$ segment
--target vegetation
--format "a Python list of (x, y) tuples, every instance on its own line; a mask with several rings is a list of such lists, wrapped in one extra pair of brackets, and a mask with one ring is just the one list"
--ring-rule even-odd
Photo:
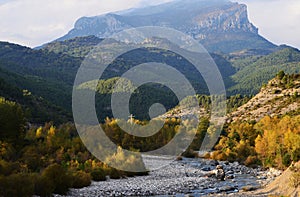
[[(17, 45), (4, 42), (0, 42), (0, 79), (7, 85), (18, 89), (28, 91), (35, 99), (32, 103), (36, 103), (35, 106), (24, 104), (21, 99), (15, 99), (15, 97), (11, 97), (12, 91), (8, 91), (10, 94), (2, 94), (0, 89), (0, 96), (4, 97), (19, 103), (23, 106), (25, 105), (32, 116), (29, 120), (32, 122), (41, 124), (45, 122), (52, 121), (56, 123), (62, 123), (71, 120), (71, 100), (72, 86), (78, 69), (86, 55), (102, 40), (93, 36), (89, 36), (70, 39), (70, 40), (54, 42), (35, 50)], [(222, 75), (229, 96), (239, 95), (252, 95), (257, 93), (262, 85), (272, 78), (276, 72), (283, 70), (287, 73), (299, 73), (299, 51), (289, 47), (280, 47), (275, 52), (264, 50), (246, 50), (245, 54), (241, 52), (234, 55), (218, 54), (211, 54), (217, 65)], [(106, 117), (113, 117), (109, 106), (112, 89), (117, 79), (125, 72), (136, 65), (146, 62), (158, 62), (165, 63), (172, 66), (183, 74), (191, 83), (198, 94), (208, 94), (208, 89), (200, 73), (186, 60), (174, 52), (150, 48), (141, 48), (122, 55), (109, 65), (103, 74), (97, 87), (97, 99), (101, 101), (100, 106), (96, 106), (101, 113), (98, 118), (103, 122)], [(131, 101), (131, 113), (135, 114), (138, 119), (149, 119), (148, 112), (142, 111), (140, 109), (148, 108), (154, 102), (159, 101), (165, 105), (168, 110), (178, 105), (178, 101), (168, 88), (160, 86), (148, 84), (135, 92), (135, 95)], [(87, 88), (87, 90), (93, 81), (82, 84), (82, 88)], [(148, 93), (152, 91), (157, 92), (156, 97), (152, 99), (152, 95)], [(41, 109), (43, 105), (52, 110)], [(114, 43), (107, 43), (113, 47)], [(179, 83), (175, 85), (181, 88)]]
[[(66, 123), (56, 127), (51, 123), (47, 123), (42, 127), (31, 126), (28, 130), (25, 126), (25, 117), (21, 105), (1, 98), (0, 101), (0, 180), (0, 196), (31, 196), (34, 194), (42, 196), (49, 196), (53, 193), (61, 194), (65, 194), (70, 187), (78, 188), (90, 185), (91, 180), (100, 181), (106, 180), (106, 176), (113, 178), (118, 178), (126, 176), (141, 175), (148, 173), (136, 173), (119, 171), (111, 168), (98, 160), (88, 152), (78, 136), (74, 125), (70, 123)], [(130, 158), (123, 161), (125, 165), (141, 165), (142, 163), (139, 157)], [(103, 125), (108, 133), (114, 126), (110, 123), (106, 123)], [(122, 158), (117, 154), (112, 156), (116, 161)], [(112, 137), (116, 138), (112, 133)], [(122, 151), (121, 148), (118, 152)]]
[[(300, 160), (300, 114), (293, 110), (293, 112), (280, 116), (279, 115), (270, 117), (268, 115), (264, 117), (257, 122), (253, 121), (242, 120), (230, 123), (225, 129), (224, 134), (220, 139), (215, 148), (216, 150), (213, 154), (213, 158), (223, 160), (233, 161), (237, 160), (246, 164), (246, 165), (261, 164), (266, 167), (287, 168), (293, 161), (296, 162)], [(280, 71), (277, 75), (275, 79), (270, 82), (269, 86), (285, 89), (292, 90), (299, 87), (299, 75), (286, 75), (284, 71)], [(290, 103), (298, 102), (299, 100), (298, 94), (292, 94), (289, 98), (281, 102), (282, 107)]]
[(277, 117), (272, 117), (267, 116), (256, 123), (242, 122), (236, 122), (231, 124), (226, 131), (226, 135), (221, 137), (220, 142), (215, 146), (216, 150), (213, 155), (213, 158), (223, 160), (235, 161), (236, 160), (243, 162), (247, 165), (257, 164), (261, 164), (266, 167), (286, 168), (290, 165), (292, 161), (300, 161), (300, 129), (299, 125), (300, 121), (300, 116), (291, 117), (289, 116), (285, 116), (281, 118)]
[[(77, 70), (83, 58), (99, 40), (93, 37), (86, 37), (52, 44), (43, 49), (35, 50), (8, 43), (0, 43), (0, 196), (30, 196), (35, 195), (50, 196), (54, 193), (65, 194), (70, 187), (78, 188), (90, 185), (91, 181), (105, 181), (107, 176), (114, 178), (147, 174), (120, 171), (112, 168), (97, 159), (86, 149), (71, 122), (71, 96), (72, 84)], [(189, 126), (190, 122), (183, 122), (178, 118), (174, 117), (166, 119), (163, 126), (158, 133), (148, 138), (136, 137), (125, 132), (118, 126), (123, 120), (113, 119), (110, 104), (112, 91), (120, 75), (135, 65), (146, 62), (159, 61), (173, 66), (186, 76), (196, 90), (200, 107), (204, 108), (209, 116), (211, 98), (205, 94), (208, 90), (201, 75), (183, 58), (173, 53), (150, 48), (131, 51), (135, 59), (129, 59), (129, 54), (125, 54), (112, 63), (99, 81), (92, 81), (81, 84), (81, 90), (93, 91), (91, 87), (96, 83), (96, 106), (101, 125), (107, 135), (118, 147), (113, 155), (105, 159), (111, 162), (118, 162), (124, 165), (136, 165), (145, 169), (139, 151), (150, 151), (162, 147), (172, 140), (175, 135), (180, 134), (179, 125)], [(222, 135), (212, 155), (213, 159), (243, 162), (247, 165), (261, 165), (268, 167), (286, 168), (293, 162), (300, 161), (300, 110), (296, 109), (281, 116), (266, 116), (257, 122), (243, 120), (225, 125)], [(300, 52), (291, 48), (284, 48), (273, 53), (235, 58), (224, 57), (220, 55), (212, 54), (219, 67), (227, 87), (231, 87), (227, 101), (227, 112), (233, 112), (240, 106), (246, 103), (257, 90), (280, 70), (276, 77), (278, 82), (272, 85), (278, 88), (271, 93), (280, 95), (281, 89), (292, 88), (299, 88), (299, 75), (286, 75), (291, 72), (299, 73)], [(147, 111), (153, 103), (162, 103), (168, 110), (178, 105), (179, 101), (169, 88), (156, 84), (147, 84), (137, 88), (129, 81), (123, 80), (125, 86), (116, 88), (116, 94), (122, 95), (127, 92), (133, 92), (130, 102), (130, 112), (135, 115), (135, 123), (139, 125), (147, 125), (150, 118)], [(183, 155), (193, 157), (193, 150), (199, 150), (206, 133), (211, 131), (208, 118), (204, 116), (200, 121), (198, 130), (190, 132), (196, 135), (194, 139)], [(299, 103), (300, 96), (296, 92), (281, 104), (283, 108), (288, 103)], [(299, 174), (297, 169), (292, 178), (293, 186), (299, 186)], [(136, 157), (124, 157), (124, 149), (136, 152)], [(179, 82), (177, 88), (182, 88)]]
[(234, 67), (238, 70), (235, 74), (231, 76), (232, 79), (235, 84), (228, 89), (231, 94), (238, 94), (249, 95), (258, 93), (261, 86), (266, 83), (276, 75), (279, 71), (283, 71), (289, 74), (296, 73), (300, 73), (300, 64), (299, 66), (300, 58), (300, 54), (298, 50), (290, 47), (286, 47), (271, 54), (259, 57), (256, 56), (252, 57), (246, 57), (238, 59), (232, 59), (231, 61)]

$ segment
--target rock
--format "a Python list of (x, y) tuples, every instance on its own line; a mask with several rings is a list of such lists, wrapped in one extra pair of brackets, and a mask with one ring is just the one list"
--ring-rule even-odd
[(232, 171), (227, 171), (226, 174), (234, 174), (234, 172)]
[(226, 180), (230, 179), (234, 179), (236, 177), (232, 174), (226, 176)]
[[(212, 163), (216, 164), (216, 162), (212, 160), (192, 159), (183, 158), (183, 161), (175, 161), (169, 165), (156, 171), (151, 171), (148, 176), (139, 177), (141, 176), (130, 177), (126, 179), (111, 179), (110, 181), (100, 182), (93, 182), (91, 186), (80, 189), (71, 189), (69, 197), (72, 196), (162, 196), (167, 194), (177, 196), (183, 194), (205, 194), (209, 194), (213, 196), (217, 193), (233, 193), (240, 190), (244, 187), (244, 190), (253, 190), (257, 188), (256, 186), (263, 185), (270, 179), (262, 179), (258, 185), (258, 178), (245, 172), (254, 170), (250, 168), (246, 168), (242, 165), (235, 166), (231, 163), (225, 166), (224, 162), (220, 162), (221, 165), (214, 166), (207, 165)], [(256, 169), (255, 173), (260, 176), (266, 176), (267, 172), (260, 171)], [(224, 181), (216, 181), (217, 177), (222, 180), (224, 171), (226, 180)], [(235, 169), (242, 170), (242, 175), (235, 174)], [(204, 175), (208, 175), (215, 178), (205, 178)], [(203, 172), (200, 167), (210, 171)]]
[(216, 166), (219, 165), (219, 162), (215, 160), (209, 160), (207, 164), (208, 165), (212, 166)]
[(245, 191), (251, 191), (259, 189), (259, 187), (250, 185), (251, 186), (246, 186), (242, 187), (242, 190)]
[(219, 190), (221, 192), (223, 192), (234, 191), (236, 188), (232, 186), (222, 186), (224, 187), (220, 187)]
[(270, 168), (267, 174), (268, 177), (273, 177), (271, 178), (276, 177), (277, 177), (281, 175), (282, 173), (283, 172), (274, 168)]
[(267, 177), (263, 175), (261, 176), (257, 176), (258, 179), (267, 179)]
[(211, 171), (211, 169), (212, 171), (211, 166), (205, 165), (207, 166), (202, 167), (201, 170), (204, 171)]
[(223, 170), (223, 166), (219, 165), (216, 167), (216, 178), (219, 180), (224, 181), (225, 179), (225, 171)]

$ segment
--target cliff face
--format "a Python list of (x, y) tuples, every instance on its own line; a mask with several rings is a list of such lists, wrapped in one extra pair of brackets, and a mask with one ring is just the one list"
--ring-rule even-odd
[(173, 28), (188, 34), (198, 40), (211, 51), (216, 51), (229, 52), (254, 48), (273, 49), (274, 45), (258, 35), (258, 29), (248, 20), (247, 9), (246, 5), (220, 0), (177, 0), (177, 1), (155, 6), (134, 9), (129, 11), (116, 13), (111, 13), (104, 15), (92, 17), (84, 17), (79, 19), (75, 24), (74, 28), (66, 35), (58, 40), (64, 40), (80, 36), (85, 36), (94, 35), (101, 38), (109, 37), (113, 34), (121, 31), (125, 29), (143, 26), (160, 26)]
[(229, 6), (225, 6), (221, 9), (214, 10), (205, 14), (199, 15), (193, 18), (194, 23), (194, 27), (198, 28), (198, 30), (206, 29), (209, 31), (217, 31), (221, 32), (225, 31), (237, 31), (250, 32), (256, 34), (258, 34), (258, 30), (254, 25), (249, 22), (247, 14), (247, 7), (244, 5), (234, 4)]

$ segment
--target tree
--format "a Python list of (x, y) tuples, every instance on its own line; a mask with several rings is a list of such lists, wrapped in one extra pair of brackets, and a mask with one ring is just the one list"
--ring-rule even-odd
[(285, 73), (282, 69), (281, 71), (279, 71), (277, 75), (278, 79), (282, 80), (285, 75)]
[(24, 127), (25, 123), (25, 119), (23, 111), (20, 105), (14, 102), (9, 101), (5, 100), (5, 98), (0, 97), (0, 140), (2, 140), (10, 142), (16, 144), (18, 144), (20, 140), (24, 139), (25, 132)]

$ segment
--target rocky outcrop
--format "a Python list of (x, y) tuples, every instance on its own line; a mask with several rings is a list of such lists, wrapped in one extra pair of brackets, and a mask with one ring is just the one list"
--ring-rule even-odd
[(74, 27), (69, 33), (58, 40), (64, 40), (76, 37), (94, 35), (101, 38), (109, 37), (113, 34), (129, 28), (145, 26), (157, 26), (168, 27), (176, 29), (192, 36), (200, 42), (211, 51), (220, 51), (227, 52), (238, 51), (244, 49), (262, 49), (275, 47), (274, 45), (258, 35), (258, 30), (248, 19), (247, 8), (244, 4), (233, 3), (229, 1), (211, 0), (178, 0), (172, 2), (150, 7), (134, 9), (126, 12), (118, 13), (113, 13), (92, 17), (82, 17), (76, 22)]

